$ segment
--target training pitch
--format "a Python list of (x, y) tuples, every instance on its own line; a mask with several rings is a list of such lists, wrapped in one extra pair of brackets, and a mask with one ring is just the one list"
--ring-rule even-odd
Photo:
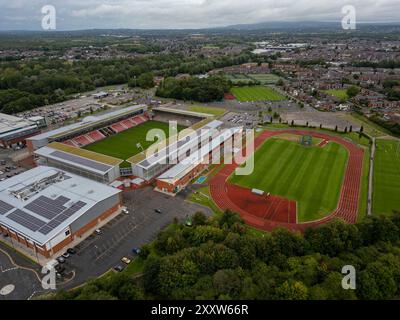
[(257, 101), (279, 101), (286, 100), (286, 97), (277, 92), (271, 88), (262, 86), (251, 86), (249, 87), (235, 87), (231, 88), (231, 91), (238, 101), (244, 102)]
[(377, 140), (377, 145), (375, 161), (373, 185), (374, 185), (373, 192), (373, 212), (376, 214), (390, 214), (394, 211), (400, 211), (400, 141), (396, 140)]
[(337, 143), (331, 142), (322, 147), (304, 147), (298, 142), (277, 138), (270, 138), (255, 152), (255, 168), (253, 174), (246, 176), (231, 176), (230, 182), (244, 187), (259, 189), (271, 194), (281, 196), (288, 199), (297, 201), (298, 222), (303, 222), (316, 220), (326, 216), (336, 209), (342, 185), (348, 154), (345, 148)]

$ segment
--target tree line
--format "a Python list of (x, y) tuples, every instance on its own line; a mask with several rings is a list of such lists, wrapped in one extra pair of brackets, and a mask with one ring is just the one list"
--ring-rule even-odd
[[(143, 247), (139, 257), (144, 261), (143, 277), (136, 279), (123, 273), (102, 279), (94, 280), (79, 289), (58, 292), (55, 299), (238, 299), (299, 300), (312, 299), (316, 300), (343, 299), (397, 299), (400, 293), (400, 214), (396, 213), (392, 217), (382, 216), (369, 217), (354, 225), (347, 224), (339, 219), (314, 229), (309, 229), (303, 234), (290, 232), (284, 229), (278, 229), (270, 233), (258, 233), (246, 226), (238, 215), (227, 211), (222, 216), (207, 218), (201, 213), (196, 213), (193, 219), (193, 227), (188, 227), (176, 222), (165, 230), (160, 232), (154, 242)], [(355, 266), (356, 274), (356, 289), (344, 290), (342, 286), (343, 277), (342, 268), (347, 265)]]
[(177, 99), (182, 100), (204, 102), (219, 101), (223, 99), (225, 93), (229, 91), (230, 85), (224, 76), (213, 76), (208, 78), (201, 78), (189, 77), (191, 78), (181, 80), (173, 78), (167, 78), (157, 90), (156, 95), (160, 97)]
[(6, 61), (0, 62), (0, 112), (12, 114), (36, 108), (48, 104), (57, 103), (70, 98), (72, 94), (93, 90), (98, 87), (127, 83), (144, 74), (150, 73), (167, 77), (173, 77), (180, 73), (201, 74), (213, 69), (239, 64), (246, 62), (249, 58), (247, 54), (217, 57), (212, 59), (196, 57), (188, 57), (182, 54), (161, 54), (136, 58), (101, 60), (90, 60), (69, 62), (64, 60), (46, 58), (24, 61)]

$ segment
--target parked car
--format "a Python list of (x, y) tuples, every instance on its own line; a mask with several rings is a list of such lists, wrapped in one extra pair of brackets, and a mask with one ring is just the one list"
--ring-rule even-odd
[(65, 263), (66, 261), (66, 259), (62, 256), (61, 256), (56, 259), (59, 263)]
[(62, 254), (62, 257), (66, 259), (70, 257), (70, 254), (67, 252), (66, 252)]
[(130, 264), (131, 262), (131, 260), (129, 258), (125, 257), (124, 256), (121, 260), (122, 262), (126, 264)]
[(137, 256), (141, 251), (141, 249), (136, 247), (132, 249), (132, 253), (136, 254)]
[(118, 265), (114, 267), (114, 270), (118, 272), (122, 272), (124, 269), (124, 267), (120, 265)]
[(95, 234), (100, 235), (103, 233), (101, 229), (96, 229), (95, 232)]
[(124, 209), (123, 208), (122, 213), (127, 214), (129, 214), (129, 210), (128, 209)]
[(162, 214), (162, 211), (159, 209), (155, 209), (155, 212), (159, 214)]
[(67, 251), (68, 253), (72, 255), (76, 254), (76, 249), (72, 248), (68, 248)]

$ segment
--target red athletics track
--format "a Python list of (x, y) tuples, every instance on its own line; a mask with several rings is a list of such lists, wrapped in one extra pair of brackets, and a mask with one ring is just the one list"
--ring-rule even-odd
[[(265, 131), (255, 139), (255, 149), (261, 146), (265, 140), (278, 135), (288, 133), (300, 135), (308, 135), (328, 141), (333, 141), (342, 145), (349, 151), (349, 157), (337, 209), (330, 215), (320, 220), (306, 223), (296, 223), (293, 217), (293, 205), (290, 201), (277, 197), (271, 197), (270, 201), (274, 202), (279, 201), (286, 201), (282, 210), (282, 205), (275, 203), (270, 205), (277, 209), (267, 212), (267, 208), (250, 202), (258, 200), (251, 198), (251, 191), (245, 189), (238, 191), (236, 186), (231, 185), (227, 181), (228, 177), (232, 174), (238, 165), (234, 164), (225, 165), (210, 182), (210, 192), (213, 200), (221, 210), (230, 210), (239, 213), (245, 222), (250, 225), (263, 230), (270, 231), (278, 227), (283, 227), (295, 231), (303, 231), (307, 228), (311, 227), (315, 227), (328, 222), (335, 218), (341, 218), (349, 223), (355, 223), (357, 219), (364, 154), (364, 150), (352, 143), (340, 137), (316, 132), (301, 130), (289, 130), (269, 131)], [(245, 199), (247, 191), (247, 200)]]

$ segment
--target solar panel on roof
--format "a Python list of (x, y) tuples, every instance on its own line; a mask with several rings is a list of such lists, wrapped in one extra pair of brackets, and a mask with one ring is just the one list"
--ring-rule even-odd
[[(54, 200), (45, 196), (41, 196), (36, 199), (25, 207), (27, 209), (49, 220), (54, 218), (64, 210), (66, 209), (63, 205), (71, 199), (64, 197), (60, 197)], [(60, 202), (59, 198), (62, 198)]]
[(70, 201), (70, 199), (63, 196), (59, 196), (56, 200), (55, 198), (55, 203), (62, 205), (63, 205), (69, 201)]
[(59, 151), (55, 151), (50, 154), (50, 155), (55, 157), (75, 163), (97, 170), (104, 172), (105, 172), (111, 169), (113, 167), (100, 163), (84, 158), (79, 157), (74, 155)]
[(8, 215), (7, 218), (33, 231), (36, 231), (46, 224), (45, 223), (45, 222), (33, 216), (26, 212), (19, 209), (17, 209)]
[(39, 229), (39, 232), (45, 235), (46, 235), (52, 231), (54, 229), (52, 228), (47, 225), (43, 226), (43, 227)]
[(0, 200), (0, 215), (3, 215), (12, 210), (14, 207), (5, 202)]

